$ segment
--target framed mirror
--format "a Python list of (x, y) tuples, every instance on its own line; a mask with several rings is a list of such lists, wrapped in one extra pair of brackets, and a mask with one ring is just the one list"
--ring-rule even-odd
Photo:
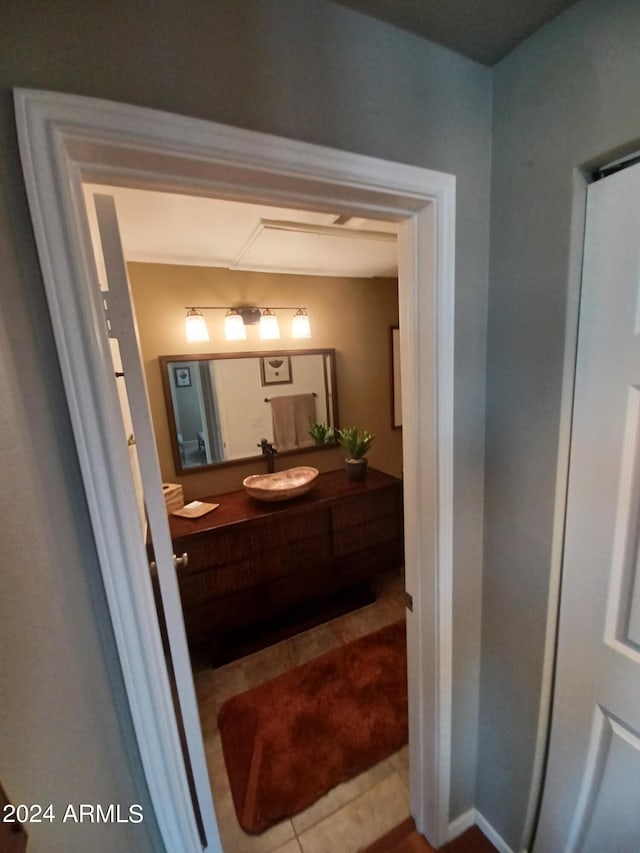
[(297, 350), (187, 355), (168, 355), (159, 357), (176, 473), (183, 474), (213, 467), (243, 462), (258, 456), (261, 440), (266, 439), (275, 446), (279, 456), (335, 446), (335, 441), (318, 445), (310, 435), (309, 428), (312, 423), (322, 422), (336, 429), (338, 425), (335, 349), (305, 349)]

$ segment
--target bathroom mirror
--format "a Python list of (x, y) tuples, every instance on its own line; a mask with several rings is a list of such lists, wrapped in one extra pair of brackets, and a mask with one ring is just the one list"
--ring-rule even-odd
[(159, 357), (176, 473), (182, 474), (244, 461), (260, 455), (260, 441), (265, 438), (276, 447), (279, 456), (335, 445), (317, 445), (308, 432), (310, 422), (323, 422), (334, 428), (338, 427), (335, 352), (332, 348), (296, 350), (188, 355), (168, 355)]

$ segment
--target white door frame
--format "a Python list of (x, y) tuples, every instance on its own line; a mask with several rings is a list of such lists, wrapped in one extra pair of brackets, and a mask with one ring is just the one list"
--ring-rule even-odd
[[(177, 730), (144, 551), (140, 537), (129, 465), (123, 445), (118, 402), (82, 191), (82, 181), (197, 194), (400, 221), (399, 262), (406, 567), (406, 585), (415, 607), (407, 616), (409, 685), (410, 807), (418, 829), (438, 847), (448, 836), (451, 733), (454, 316), (455, 178), (450, 175), (138, 107), (61, 94), (18, 89), (14, 92), (20, 152), (48, 303), (104, 582), (137, 740), (158, 823), (168, 850), (201, 851)], [(219, 842), (210, 839), (210, 849), (219, 849)]]
[(550, 566), (540, 699), (539, 703), (535, 747), (526, 813), (518, 850), (527, 851), (531, 849), (537, 824), (544, 785), (552, 709), (556, 653), (560, 612), (560, 597), (565, 535), (566, 505), (568, 495), (569, 471), (577, 349), (587, 196), (589, 182), (582, 170), (575, 168), (572, 175), (572, 198), (568, 272), (560, 412)]

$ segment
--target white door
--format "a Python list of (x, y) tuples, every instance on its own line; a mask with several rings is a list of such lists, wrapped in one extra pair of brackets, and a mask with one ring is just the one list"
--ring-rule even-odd
[(118, 381), (121, 406), (123, 410), (124, 434), (137, 452), (134, 472), (138, 477), (138, 487), (146, 511), (147, 529), (141, 524), (141, 535), (151, 541), (167, 631), (172, 673), (179, 709), (178, 716), (183, 729), (185, 761), (190, 778), (189, 783), (203, 848), (212, 852), (221, 849), (214, 813), (180, 601), (176, 572), (145, 378), (125, 261), (123, 255), (114, 199), (108, 195), (95, 195), (94, 200), (106, 282), (102, 286), (107, 314), (109, 335), (112, 340), (112, 353), (119, 357), (122, 368)]
[(556, 680), (547, 771), (534, 853), (638, 853), (640, 847), (640, 442), (640, 167), (635, 165), (589, 186), (566, 522)]

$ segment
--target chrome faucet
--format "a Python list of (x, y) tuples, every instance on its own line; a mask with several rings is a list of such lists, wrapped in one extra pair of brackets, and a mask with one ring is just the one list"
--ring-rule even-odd
[(275, 473), (275, 457), (277, 454), (277, 450), (267, 439), (263, 438), (258, 446), (261, 448), (262, 453), (265, 457), (267, 461), (267, 467), (268, 473)]

